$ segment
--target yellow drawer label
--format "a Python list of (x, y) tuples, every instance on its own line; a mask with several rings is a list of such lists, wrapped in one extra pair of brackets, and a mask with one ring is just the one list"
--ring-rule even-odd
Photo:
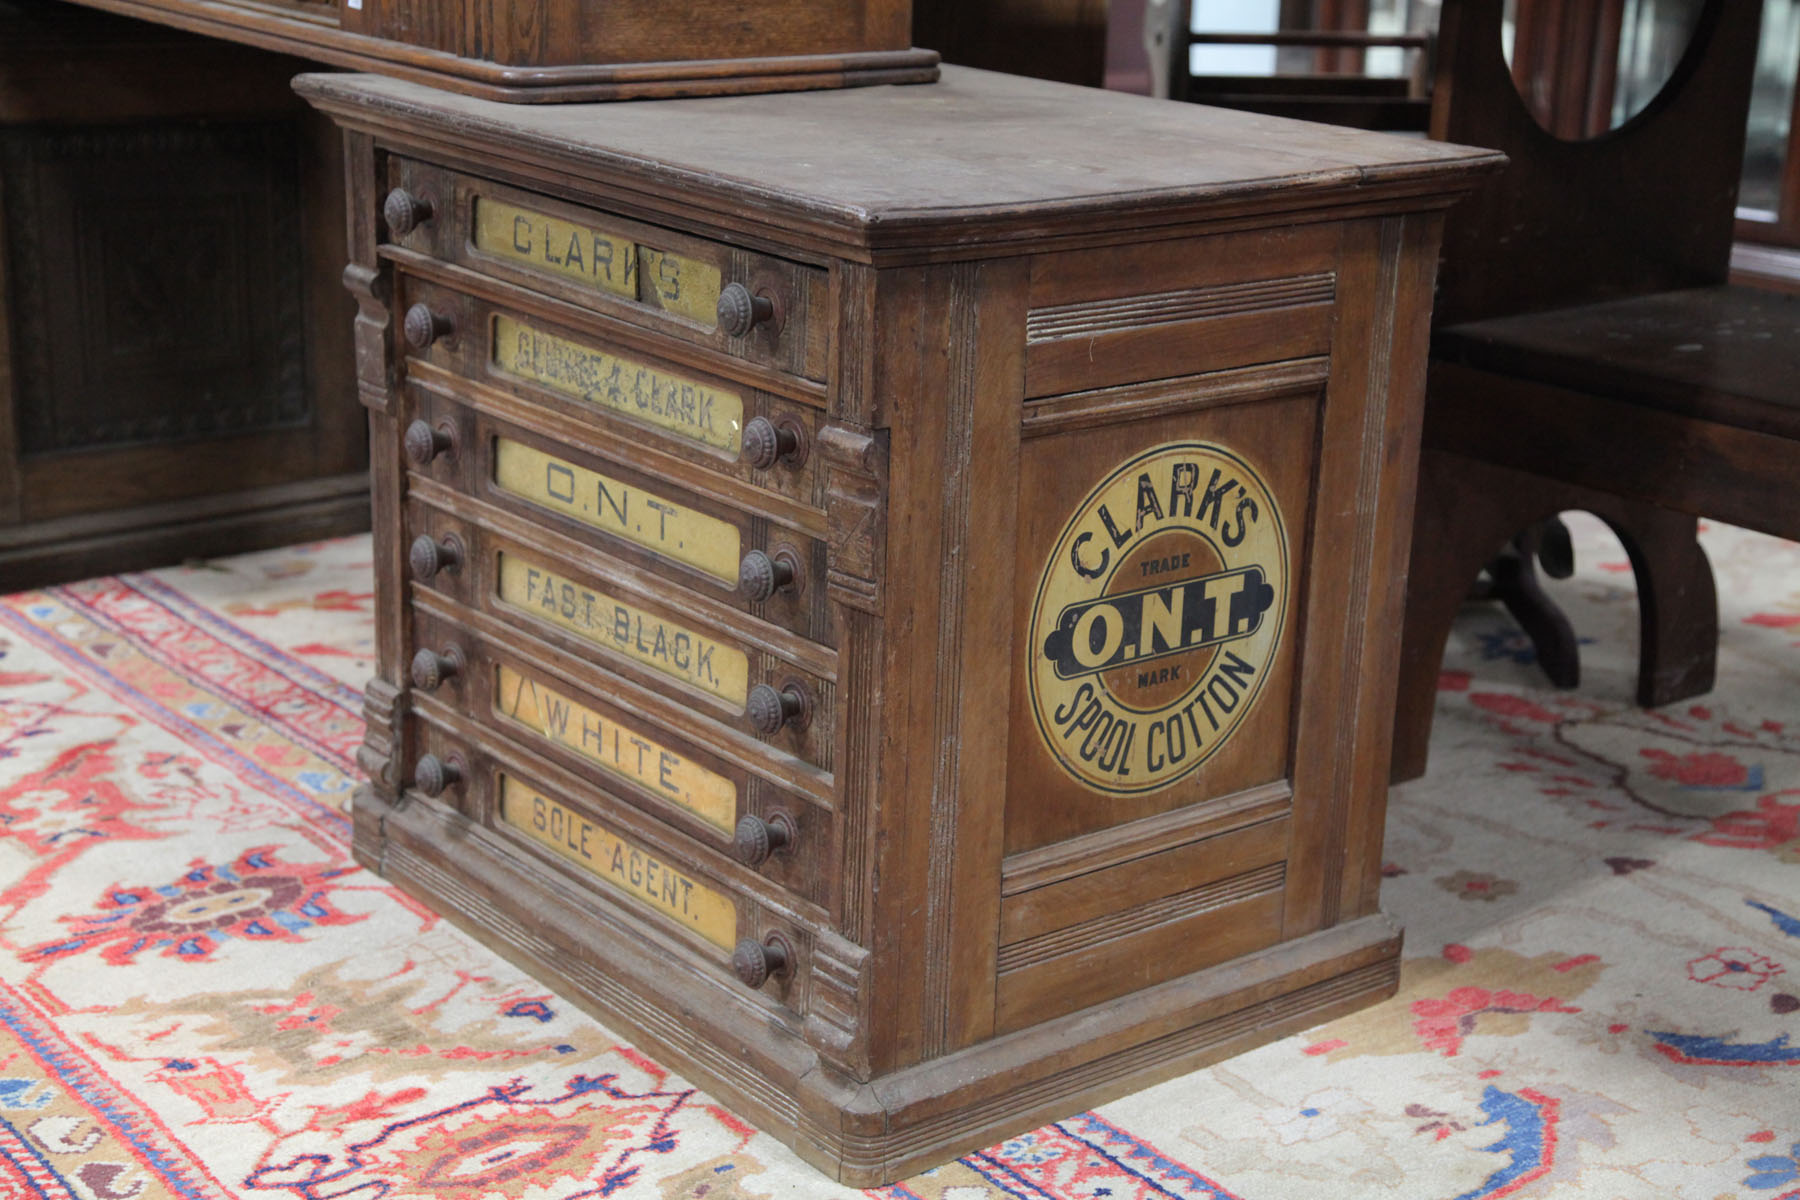
[(735, 454), (740, 450), (744, 408), (741, 395), (712, 387), (539, 330), (507, 316), (494, 317), (491, 361), (502, 371), (543, 384), (553, 390), (592, 405), (615, 411), (688, 439)]
[(564, 461), (510, 439), (499, 438), (496, 447), (494, 477), (497, 487), (540, 506), (564, 513), (585, 524), (626, 539), (676, 561), (695, 567), (727, 583), (738, 583), (741, 541), (738, 527), (593, 471)]
[(537, 735), (574, 751), (601, 768), (691, 812), (723, 832), (733, 831), (738, 799), (736, 784), (673, 752), (629, 726), (614, 721), (503, 664), (497, 667), (495, 709), (500, 715), (525, 726)]
[(725, 896), (651, 853), (637, 847), (579, 813), (518, 780), (501, 775), (501, 819), (541, 845), (688, 928), (714, 944), (727, 949), (735, 947), (737, 923), (735, 905)]
[(474, 244), (478, 251), (584, 284), (602, 292), (654, 306), (709, 327), (714, 326), (722, 283), (722, 272), (711, 264), (636, 243), (633, 239), (590, 226), (569, 222), (488, 197), (477, 197), (474, 209)]
[(513, 555), (503, 553), (499, 556), (499, 597), (502, 602), (564, 628), (588, 640), (736, 705), (744, 705), (748, 690), (748, 658), (744, 652), (673, 624)]
[(566, 278), (570, 278), (609, 293), (632, 299), (637, 299), (638, 250), (633, 240), (517, 207), (489, 197), (478, 197), (475, 202), (474, 243), (478, 250)]
[(722, 272), (709, 264), (639, 244), (638, 248), (640, 264), (640, 299), (705, 326), (714, 327), (717, 323), (717, 313), (722, 286)]

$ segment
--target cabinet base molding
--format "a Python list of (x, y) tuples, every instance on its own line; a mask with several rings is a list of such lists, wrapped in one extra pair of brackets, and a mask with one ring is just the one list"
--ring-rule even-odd
[[(869, 1081), (852, 1079), (821, 1060), (798, 1024), (771, 1006), (767, 1015), (748, 1013), (737, 1003), (707, 1003), (708, 993), (723, 991), (717, 972), (672, 953), (622, 911), (600, 914), (580, 891), (550, 897), (531, 861), (480, 826), (432, 801), (410, 800), (396, 808), (366, 787), (357, 794), (354, 851), (359, 861), (650, 1052), (678, 1064), (685, 1075), (827, 1174), (847, 1186), (874, 1187), (925, 1170), (1065, 1115), (1095, 1106), (1366, 1007), (1397, 992), (1402, 935), (1396, 923), (1378, 912)], [(454, 863), (444, 861), (444, 846), (456, 846)]]

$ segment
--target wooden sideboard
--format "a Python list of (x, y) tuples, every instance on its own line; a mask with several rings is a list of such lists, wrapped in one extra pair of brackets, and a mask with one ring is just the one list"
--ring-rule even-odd
[(782, 0), (749, 7), (738, 0), (473, 0), (72, 0), (80, 4), (341, 67), (381, 72), (444, 88), (509, 102), (570, 102), (795, 90), (930, 81), (936, 77), (937, 53), (911, 47), (911, 0)]
[(340, 287), (345, 241), (342, 155), (334, 126), (294, 96), (288, 81), (309, 63), (44, 0), (0, 0), (0, 592), (368, 529), (366, 425), (356, 401), (349, 322), (356, 309)]
[(1380, 847), (1430, 299), (1443, 208), (1500, 159), (1493, 154), (946, 67), (939, 85), (591, 107), (509, 107), (375, 77), (304, 76), (297, 89), (346, 128), (358, 382), (373, 440), (380, 675), (370, 684), (354, 842), (357, 857), (622, 1029), (841, 1180), (879, 1184), (1039, 1122), (1374, 1001), (1395, 988), (1400, 932), (1378, 909)]

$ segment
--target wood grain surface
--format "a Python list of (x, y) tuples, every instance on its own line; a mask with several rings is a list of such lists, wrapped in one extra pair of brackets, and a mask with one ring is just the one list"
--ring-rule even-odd
[(1436, 188), (1444, 169), (1494, 169), (1503, 159), (1492, 152), (1148, 99), (962, 68), (947, 69), (934, 87), (873, 89), (777, 97), (739, 97), (620, 107), (564, 105), (523, 109), (439, 93), (397, 79), (302, 76), (297, 90), (350, 126), (422, 133), (454, 143), (480, 140), (497, 159), (559, 168), (563, 179), (590, 179), (709, 215), (737, 226), (772, 224), (771, 234), (790, 247), (817, 226), (854, 246), (959, 245), (1017, 239), (1016, 253), (1042, 249), (1045, 236), (1259, 213), (1299, 214), (1365, 195), (1374, 204), (1403, 195), (1445, 200)]
[[(299, 88), (348, 127), (361, 383), (376, 434), (380, 677), (369, 685), (356, 854), (671, 1061), (839, 1180), (870, 1185), (1383, 996), (1394, 988), (1399, 934), (1376, 910), (1394, 669), (1439, 215), (1496, 157), (951, 69), (935, 87), (615, 108), (508, 109), (387, 80), (308, 76)], [(767, 299), (767, 324), (734, 337), (635, 288), (471, 248), (478, 205), (496, 196), (516, 214), (675, 254)], [(767, 459), (750, 460), (755, 437), (643, 407), (678, 377), (736, 397), (712, 413), (785, 424)], [(787, 553), (779, 588), (758, 599), (693, 554), (716, 524), (748, 555)], [(392, 189), (431, 199), (429, 222), (385, 235), (374, 217)], [(696, 674), (699, 639), (734, 657), (730, 688)], [(526, 326), (548, 337), (528, 370), (509, 342)], [(686, 881), (709, 900), (701, 926), (670, 898)], [(632, 851), (657, 861), (658, 905), (632, 874)], [(608, 488), (606, 514), (584, 510), (570, 480)], [(563, 715), (505, 700), (527, 681)], [(591, 848), (628, 846), (616, 865)]]

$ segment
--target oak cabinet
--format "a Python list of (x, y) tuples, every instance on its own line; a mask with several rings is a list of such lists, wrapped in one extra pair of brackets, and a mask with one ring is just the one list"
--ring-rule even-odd
[(1019, 1129), (1378, 999), (1395, 987), (1400, 932), (1377, 909), (1382, 818), (1429, 304), (1442, 211), (1496, 155), (949, 68), (937, 86), (521, 110), (374, 78), (305, 76), (298, 88), (347, 130), (358, 370), (374, 448), (381, 676), (371, 683), (354, 847), (363, 860), (615, 1023), (845, 1182), (882, 1183)]

